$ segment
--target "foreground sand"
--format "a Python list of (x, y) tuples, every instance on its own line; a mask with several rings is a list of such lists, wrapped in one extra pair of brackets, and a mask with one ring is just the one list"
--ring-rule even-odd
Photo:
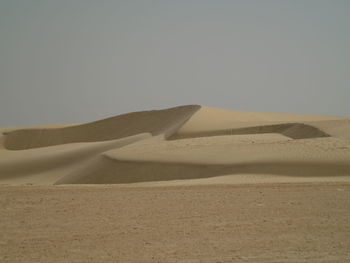
[(9, 263), (23, 262), (27, 263), (50, 262), (294, 262), (350, 262), (350, 184), (312, 183), (314, 184), (273, 184), (190, 186), (184, 187), (157, 187), (135, 188), (114, 186), (18, 186), (0, 187), (1, 218), (0, 223), (0, 262)]

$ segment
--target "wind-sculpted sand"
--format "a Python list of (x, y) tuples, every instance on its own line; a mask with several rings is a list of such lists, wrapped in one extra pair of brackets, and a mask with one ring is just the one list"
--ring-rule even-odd
[(346, 117), (233, 111), (194, 105), (161, 110), (130, 113), (86, 124), (62, 124), (25, 127), (0, 127), (0, 263), (69, 262), (300, 262), (350, 262), (350, 200), (350, 118)]
[(1, 127), (0, 170), (0, 183), (11, 185), (35, 184), (42, 185), (65, 184), (90, 184), (171, 185), (188, 184), (233, 183), (336, 181), (346, 182), (350, 181), (350, 118), (344, 117), (276, 113), (264, 113), (226, 110), (194, 105), (188, 105), (169, 109), (130, 113), (86, 124), (30, 127)]

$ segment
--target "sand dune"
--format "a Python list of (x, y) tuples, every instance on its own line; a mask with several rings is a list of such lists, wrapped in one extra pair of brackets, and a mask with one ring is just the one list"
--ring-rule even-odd
[(10, 131), (5, 133), (6, 137), (4, 144), (5, 148), (12, 150), (19, 150), (63, 144), (81, 142), (92, 142), (117, 139), (143, 133), (150, 133), (154, 135), (171, 133), (184, 123), (195, 111), (199, 109), (199, 106), (191, 105), (163, 110), (138, 112), (130, 113), (90, 123), (62, 128), (52, 128), (22, 129)]
[(12, 185), (25, 184), (111, 184), (150, 183), (168, 185), (174, 184), (231, 183), (251, 182), (312, 181), (350, 181), (350, 117), (274, 113), (264, 113), (226, 110), (196, 105), (189, 105), (164, 110), (137, 112), (122, 115), (86, 124), (27, 127), (0, 127), (0, 183)]

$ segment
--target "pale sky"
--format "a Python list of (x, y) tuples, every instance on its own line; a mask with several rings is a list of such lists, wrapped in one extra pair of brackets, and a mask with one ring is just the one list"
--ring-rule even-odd
[(187, 104), (197, 104), (240, 110), (304, 113), (350, 116), (350, 1), (346, 0), (240, 0), (164, 0), (160, 1), (134, 0), (119, 1), (115, 0), (0, 0), (0, 126), (48, 123), (71, 123), (91, 121), (132, 111), (158, 109)]

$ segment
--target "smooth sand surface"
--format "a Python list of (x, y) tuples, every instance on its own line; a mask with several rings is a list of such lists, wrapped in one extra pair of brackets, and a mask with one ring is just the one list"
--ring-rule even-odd
[(350, 118), (345, 117), (276, 113), (266, 113), (226, 110), (195, 105), (191, 105), (167, 109), (130, 113), (86, 124), (26, 127), (0, 127), (0, 184), (12, 185), (99, 184), (155, 185), (165, 185), (222, 183), (305, 182), (326, 182), (350, 182)]

